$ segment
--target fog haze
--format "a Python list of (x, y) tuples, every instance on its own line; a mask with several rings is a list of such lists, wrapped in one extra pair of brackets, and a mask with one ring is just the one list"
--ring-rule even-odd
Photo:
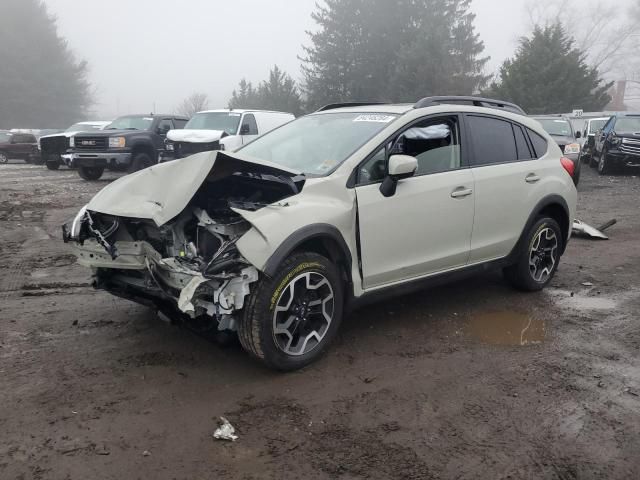
[[(201, 91), (209, 94), (211, 107), (224, 107), (241, 77), (256, 83), (266, 78), (271, 67), (276, 64), (296, 78), (300, 78), (300, 62), (297, 57), (303, 54), (302, 45), (307, 43), (306, 30), (315, 28), (311, 16), (316, 0), (235, 0), (184, 0), (179, 2), (167, 0), (112, 0), (108, 2), (67, 0), (45, 0), (49, 9), (58, 19), (59, 33), (65, 37), (78, 57), (88, 60), (90, 65), (90, 78), (95, 90), (95, 116), (107, 118), (126, 113), (154, 111), (173, 111), (177, 104), (192, 92)], [(473, 0), (473, 9), (477, 15), (476, 26), (486, 46), (485, 54), (492, 57), (487, 70), (494, 73), (502, 61), (513, 53), (519, 37), (527, 32), (528, 18), (525, 11), (526, 0), (499, 2), (492, 0)]]

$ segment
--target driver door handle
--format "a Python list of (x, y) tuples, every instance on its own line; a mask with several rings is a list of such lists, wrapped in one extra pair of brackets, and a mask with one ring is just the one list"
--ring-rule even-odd
[(468, 189), (464, 187), (460, 187), (458, 188), (452, 192), (451, 197), (455, 199), (464, 198), (472, 195), (473, 193), (473, 189)]
[(525, 181), (530, 184), (534, 184), (540, 181), (541, 179), (540, 177), (535, 174), (531, 174), (526, 177)]

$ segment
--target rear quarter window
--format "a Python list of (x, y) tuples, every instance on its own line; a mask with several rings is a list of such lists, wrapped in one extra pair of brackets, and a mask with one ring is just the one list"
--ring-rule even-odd
[(540, 158), (547, 154), (548, 148), (548, 143), (546, 139), (536, 132), (530, 129), (528, 129), (529, 136), (535, 151), (536, 158)]

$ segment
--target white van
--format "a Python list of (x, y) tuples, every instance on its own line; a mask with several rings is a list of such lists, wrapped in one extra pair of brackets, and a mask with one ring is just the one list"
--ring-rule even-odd
[(271, 111), (222, 109), (199, 112), (195, 114), (183, 129), (168, 131), (166, 148), (168, 155), (176, 159), (182, 158), (205, 151), (222, 150), (234, 150), (250, 142), (256, 138), (270, 131), (295, 119), (295, 115), (288, 113)]

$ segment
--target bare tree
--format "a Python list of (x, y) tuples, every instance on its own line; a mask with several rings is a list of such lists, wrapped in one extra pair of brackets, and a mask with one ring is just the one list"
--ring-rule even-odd
[(595, 0), (528, 0), (527, 10), (532, 30), (535, 25), (548, 25), (560, 20), (564, 27), (574, 38), (578, 49), (586, 53), (589, 65), (598, 69), (603, 76), (616, 79), (633, 77), (639, 68), (636, 52), (640, 46), (640, 0), (628, 1), (626, 9), (617, 2), (607, 3)]
[(192, 94), (183, 101), (176, 109), (177, 113), (188, 117), (192, 117), (196, 113), (207, 109), (209, 104), (208, 94), (203, 93), (196, 93), (198, 92)]

